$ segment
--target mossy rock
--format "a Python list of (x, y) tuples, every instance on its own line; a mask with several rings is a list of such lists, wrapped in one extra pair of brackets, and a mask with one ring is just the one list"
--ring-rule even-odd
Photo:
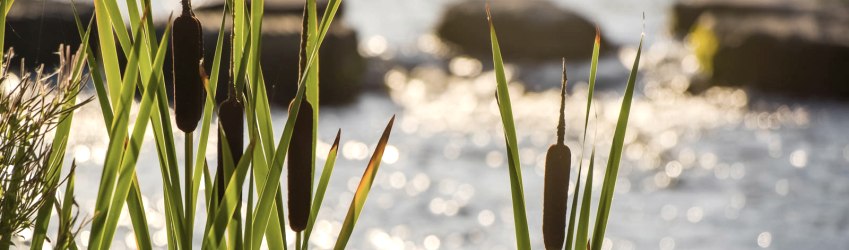
[(753, 8), (750, 4), (742, 10), (730, 11), (721, 11), (729, 8), (714, 7), (702, 13), (689, 29), (686, 42), (690, 44), (699, 60), (702, 72), (707, 80), (701, 87), (713, 85), (740, 86), (783, 95), (828, 97), (849, 100), (849, 31), (849, 9), (844, 5), (838, 4), (816, 7), (806, 6), (783, 5), (772, 7)]

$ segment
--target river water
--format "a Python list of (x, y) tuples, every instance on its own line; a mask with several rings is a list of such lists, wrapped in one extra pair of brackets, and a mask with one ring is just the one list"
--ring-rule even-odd
[[(664, 27), (670, 0), (632, 1), (557, 0), (557, 4), (596, 18), (613, 42), (625, 45), (618, 54), (603, 59), (599, 70), (606, 79), (596, 94), (586, 146), (581, 143), (587, 87), (585, 62), (569, 66), (574, 75), (566, 103), (567, 144), (573, 150), (573, 167), (594, 144), (598, 151), (597, 166), (605, 165), (627, 75), (626, 67), (635, 56), (632, 46), (639, 38), (644, 11), (647, 40), (626, 140), (626, 145), (604, 245), (604, 249), (849, 249), (849, 143), (849, 105), (830, 101), (785, 99), (732, 88), (712, 88), (696, 96), (685, 91), (697, 66), (685, 46), (666, 37)], [(494, 74), (476, 59), (461, 57), (393, 67), (383, 76), (386, 90), (366, 92), (355, 103), (340, 107), (322, 107), (317, 166), (321, 166), (336, 129), (343, 129), (340, 156), (311, 241), (316, 249), (331, 249), (358, 180), (387, 120), (395, 113), (398, 117), (378, 176), (351, 240), (348, 249), (515, 249), (510, 191), (500, 119), (492, 94), (495, 86)], [(559, 102), (559, 66), (555, 63), (528, 67), (508, 65), (512, 98), (518, 133), (528, 215), (534, 249), (541, 249), (541, 202), (544, 153), (553, 141)], [(386, 58), (425, 54), (439, 47), (430, 33), (449, 0), (347, 0), (345, 21), (361, 33), (363, 53)], [(77, 113), (72, 134), (68, 154), (79, 162), (77, 196), (84, 211), (92, 211), (107, 140), (98, 107), (90, 104)], [(137, 169), (156, 247), (165, 248), (162, 186), (152, 137), (148, 136)], [(122, 217), (114, 248), (134, 248), (129, 217)], [(274, 110), (275, 132), (279, 134), (286, 115), (284, 110)], [(600, 185), (604, 171), (598, 166), (591, 177)], [(207, 155), (214, 159), (215, 138), (211, 138)], [(183, 135), (174, 136), (179, 145)], [(592, 198), (597, 201), (599, 185)], [(89, 232), (82, 233), (84, 243)]]

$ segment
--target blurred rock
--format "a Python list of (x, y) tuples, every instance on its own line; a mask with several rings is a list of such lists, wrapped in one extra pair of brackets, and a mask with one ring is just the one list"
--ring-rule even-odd
[[(593, 23), (575, 12), (557, 7), (549, 1), (541, 0), (492, 0), (490, 4), (502, 54), (506, 61), (527, 61), (558, 60), (564, 56), (572, 60), (587, 59), (591, 57), (596, 29)], [(437, 33), (439, 37), (460, 52), (482, 59), (492, 60), (490, 35), (486, 17), (485, 2), (480, 0), (466, 0), (453, 5), (448, 8), (437, 28)], [(609, 51), (614, 47), (602, 38), (602, 51)]]
[[(7, 16), (7, 24), (5, 28), (5, 35), (4, 52), (14, 46), (16, 60), (25, 59), (26, 67), (31, 68), (40, 64), (44, 64), (48, 72), (58, 65), (58, 58), (55, 54), (61, 44), (72, 46), (74, 52), (78, 47), (81, 41), (74, 19), (71, 2), (66, 1), (60, 2), (45, 0), (28, 0), (24, 1), (15, 1)], [(77, 2), (76, 7), (83, 25), (87, 25), (93, 14), (93, 4), (85, 2)], [(96, 38), (96, 34), (92, 34), (92, 38)], [(13, 68), (17, 68), (17, 64), (13, 64)]]
[(706, 84), (719, 85), (747, 86), (767, 92), (774, 92), (797, 96), (825, 96), (849, 99), (849, 31), (849, 9), (846, 4), (833, 1), (793, 1), (776, 3), (757, 0), (737, 1), (721, 0), (690, 0), (678, 2), (674, 9), (676, 18), (673, 25), (676, 32), (686, 30), (687, 39), (693, 49), (708, 80)]
[[(267, 1), (263, 20), (261, 62), (269, 98), (275, 104), (286, 106), (295, 95), (297, 81), (301, 25), (304, 1), (284, 0)], [(319, 61), (320, 67), (319, 74), (321, 85), (320, 94), (321, 104), (338, 104), (354, 101), (361, 89), (361, 80), (365, 70), (365, 62), (357, 50), (358, 39), (355, 32), (344, 24), (338, 14), (330, 28), (320, 50)], [(203, 25), (205, 36), (204, 41), (206, 64), (210, 68), (215, 49), (215, 42), (217, 38), (222, 16), (222, 5), (215, 5), (196, 9), (194, 12)], [(230, 54), (230, 26), (229, 21), (225, 29), (227, 36), (225, 49), (222, 55), (224, 61)], [(222, 63), (220, 79), (226, 79), (229, 65)], [(223, 84), (219, 88), (219, 94), (226, 90)], [(324, 7), (319, 7), (319, 13), (323, 12)], [(218, 95), (221, 99), (225, 95)]]
[[(306, 0), (264, 0), (264, 7), (265, 13), (274, 13), (280, 15), (286, 14), (301, 15), (303, 11), (303, 7)], [(223, 7), (224, 1), (220, 0), (208, 0), (203, 2), (204, 6), (195, 10), (212, 9), (216, 9), (221, 10)], [(316, 0), (317, 6), (318, 7), (317, 12), (320, 14), (324, 12), (327, 6), (328, 0)], [(341, 16), (344, 8), (340, 7), (337, 11), (337, 17)], [(246, 7), (250, 8), (250, 0), (249, 0)]]

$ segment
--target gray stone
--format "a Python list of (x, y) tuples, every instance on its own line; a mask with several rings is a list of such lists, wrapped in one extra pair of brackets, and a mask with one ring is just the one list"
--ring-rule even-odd
[[(501, 50), (505, 60), (516, 61), (524, 61), (559, 60), (562, 56), (572, 60), (587, 59), (591, 57), (596, 30), (595, 25), (589, 20), (576, 13), (556, 6), (549, 1), (539, 0), (492, 0), (490, 4)], [(448, 7), (437, 29), (438, 36), (458, 52), (486, 60), (492, 58), (491, 51), (490, 35), (486, 17), (485, 2), (480, 0), (466, 0)], [(602, 38), (602, 51), (608, 51), (614, 47)]]
[[(680, 1), (675, 8), (677, 18), (673, 30), (687, 30), (687, 39), (698, 57), (707, 80), (706, 85), (744, 86), (764, 91), (796, 96), (827, 96), (849, 99), (849, 9), (846, 4), (837, 1), (789, 2), (772, 3), (763, 1), (701, 1)], [(701, 13), (688, 25), (693, 13)]]

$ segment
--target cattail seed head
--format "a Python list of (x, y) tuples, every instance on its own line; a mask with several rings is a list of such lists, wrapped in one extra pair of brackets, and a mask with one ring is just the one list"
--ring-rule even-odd
[(571, 166), (571, 150), (564, 144), (565, 126), (564, 112), (565, 106), (565, 93), (566, 81), (565, 60), (564, 58), (561, 100), (560, 118), (557, 129), (557, 143), (551, 146), (547, 152), (545, 164), (544, 190), (543, 213), (543, 236), (546, 249), (562, 249), (565, 237), (567, 207), (568, 197), (568, 186), (570, 178)]
[[(288, 200), (289, 212), (289, 220), (291, 229), (296, 232), (300, 232), (306, 228), (311, 206), (312, 172), (313, 168), (312, 164), (313, 150), (312, 144), (313, 128), (313, 109), (309, 102), (304, 99), (302, 99), (294, 127), (293, 133), (288, 151), (288, 186), (289, 196)], [(297, 105), (293, 103), (290, 105)]]
[(234, 164), (238, 164), (243, 154), (244, 116), (244, 104), (237, 98), (233, 87), (231, 86), (228, 99), (221, 103), (219, 109), (218, 121), (219, 125), (227, 137), (225, 142), (221, 139), (218, 142), (218, 162), (217, 169), (220, 183), (219, 190), (219, 200), (223, 198), (225, 190), (224, 162), (223, 155), (225, 154), (222, 143), (228, 144)]
[(203, 60), (202, 26), (198, 19), (194, 17), (189, 1), (183, 1), (183, 13), (174, 20), (171, 43), (173, 70), (174, 103), (175, 117), (178, 128), (186, 133), (194, 131), (202, 115), (203, 106), (206, 95), (201, 69)]

